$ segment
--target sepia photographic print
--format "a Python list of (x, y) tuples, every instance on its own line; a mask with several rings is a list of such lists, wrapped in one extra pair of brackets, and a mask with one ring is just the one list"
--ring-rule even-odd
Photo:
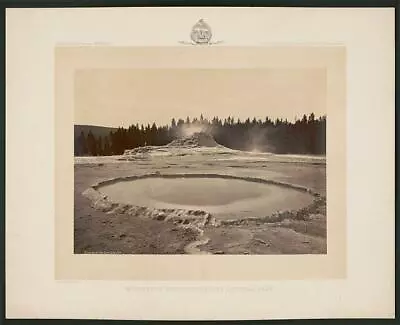
[(74, 73), (74, 253), (82, 254), (327, 254), (326, 173), (326, 125), (329, 118), (326, 110), (327, 78), (325, 68), (311, 68), (175, 69), (81, 69)]

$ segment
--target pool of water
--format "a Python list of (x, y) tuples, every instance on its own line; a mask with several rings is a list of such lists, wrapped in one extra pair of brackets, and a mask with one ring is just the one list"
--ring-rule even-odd
[(100, 187), (99, 191), (108, 196), (111, 201), (119, 203), (124, 203), (153, 208), (168, 208), (192, 210), (203, 210), (211, 213), (216, 217), (227, 219), (268, 216), (279, 210), (296, 210), (304, 207), (312, 203), (314, 197), (308, 193), (295, 189), (272, 184), (260, 183), (237, 179), (211, 178), (204, 177), (190, 178), (181, 177), (173, 178), (152, 177), (134, 180), (125, 180)]

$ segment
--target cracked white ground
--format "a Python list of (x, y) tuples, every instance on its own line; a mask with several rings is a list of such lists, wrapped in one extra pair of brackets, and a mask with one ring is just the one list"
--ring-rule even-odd
[(100, 253), (115, 252), (124, 254), (326, 254), (326, 160), (324, 156), (280, 155), (231, 150), (223, 147), (186, 146), (179, 143), (179, 146), (148, 147), (136, 149), (120, 156), (94, 157), (75, 157), (75, 206), (74, 235), (75, 253)]

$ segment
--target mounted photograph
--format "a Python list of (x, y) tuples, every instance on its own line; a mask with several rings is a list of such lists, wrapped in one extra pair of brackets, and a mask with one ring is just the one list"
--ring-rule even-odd
[[(91, 8), (8, 8), (6, 20), (6, 225), (6, 317), (26, 319), (209, 320), (367, 318), (392, 316), (394, 308), (394, 197), (393, 193), (394, 103), (394, 13), (393, 9), (244, 7), (120, 7)], [(359, 290), (373, 283), (371, 290)]]

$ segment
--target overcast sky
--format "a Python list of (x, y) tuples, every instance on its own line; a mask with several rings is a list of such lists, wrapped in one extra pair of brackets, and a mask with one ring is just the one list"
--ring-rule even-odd
[(97, 70), (77, 70), (75, 77), (75, 124), (111, 126), (115, 127), (150, 123), (167, 124), (174, 118), (199, 117), (201, 113), (207, 118), (233, 116), (242, 120), (255, 117), (263, 119), (267, 116), (291, 119), (313, 112), (318, 116), (326, 114), (326, 73), (324, 69), (238, 69), (224, 70), (212, 69), (208, 70), (200, 69), (120, 69), (99, 69)]

